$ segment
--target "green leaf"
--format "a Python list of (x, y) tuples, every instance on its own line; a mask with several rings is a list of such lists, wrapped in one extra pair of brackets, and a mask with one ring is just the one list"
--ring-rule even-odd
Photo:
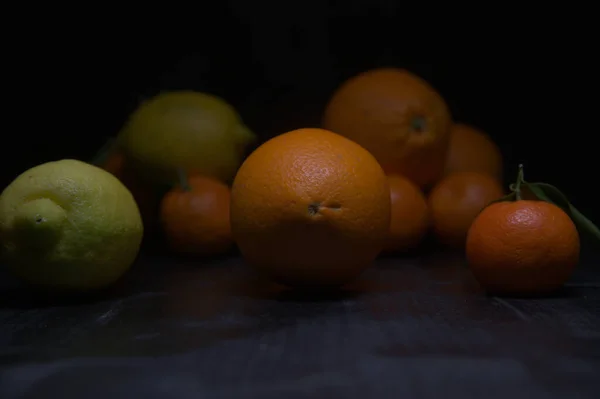
[(579, 211), (575, 207), (571, 205), (571, 209), (572, 217), (575, 222), (579, 227), (581, 229), (596, 237), (596, 238), (600, 240), (600, 229), (592, 222), (588, 219)]
[(190, 185), (189, 184), (188, 176), (184, 168), (178, 168), (177, 171), (179, 183), (179, 186), (185, 191), (190, 191), (191, 189)]
[(579, 229), (580, 231), (589, 233), (600, 240), (600, 229), (592, 222), (588, 219), (570, 203), (566, 196), (556, 187), (546, 183), (541, 183), (524, 183), (541, 200), (555, 204), (564, 210), (572, 219)]
[(103, 165), (116, 148), (116, 138), (110, 137), (94, 156), (89, 163), (96, 166), (100, 166)]
[(544, 183), (524, 183), (524, 186), (527, 187), (541, 200), (552, 203), (558, 206), (562, 209), (569, 214), (571, 213), (571, 205), (566, 196), (555, 187), (551, 185)]

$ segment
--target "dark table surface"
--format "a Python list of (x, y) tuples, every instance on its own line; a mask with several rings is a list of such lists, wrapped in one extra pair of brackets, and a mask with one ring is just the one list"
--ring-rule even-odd
[(114, 289), (96, 298), (68, 302), (46, 303), (31, 299), (8, 276), (0, 275), (0, 398), (195, 398), (478, 398), (600, 398), (600, 262), (585, 260), (564, 291), (554, 297), (542, 299), (505, 299), (484, 295), (465, 267), (463, 259), (443, 255), (382, 259), (356, 282), (340, 292), (328, 295), (298, 294), (258, 279), (237, 256), (207, 262), (176, 260), (166, 257), (142, 256), (132, 271)]

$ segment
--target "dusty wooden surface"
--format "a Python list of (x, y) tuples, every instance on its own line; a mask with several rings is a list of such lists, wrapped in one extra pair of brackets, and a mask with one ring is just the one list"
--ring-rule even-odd
[(236, 256), (204, 264), (153, 257), (142, 257), (136, 267), (118, 287), (98, 298), (80, 302), (47, 304), (29, 299), (3, 274), (0, 287), (0, 398), (25, 398), (287, 398), (549, 398), (600, 398), (600, 268), (594, 260), (585, 261), (565, 290), (555, 297), (543, 299), (504, 299), (484, 296), (465, 268), (463, 260), (440, 255), (423, 258), (383, 258), (355, 284), (337, 295), (304, 296), (287, 292), (255, 278)]

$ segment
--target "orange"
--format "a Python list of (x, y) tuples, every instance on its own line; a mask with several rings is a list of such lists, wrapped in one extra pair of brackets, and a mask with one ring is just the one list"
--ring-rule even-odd
[(323, 121), (323, 127), (353, 140), (365, 148), (373, 154), (388, 174), (400, 174), (406, 176), (421, 187), (428, 186), (440, 177), (443, 171), (449, 139), (449, 130), (451, 119), (449, 110), (442, 96), (424, 80), (406, 70), (393, 68), (382, 68), (368, 71), (347, 80), (333, 94), (325, 110)]
[(99, 166), (113, 175), (118, 178), (121, 179), (124, 170), (125, 160), (124, 155), (120, 152), (112, 151), (108, 156), (104, 162)]
[(216, 179), (198, 176), (193, 176), (188, 179), (183, 186), (179, 186), (166, 193), (161, 203), (160, 218), (169, 248), (176, 253), (198, 255), (214, 255), (224, 253), (233, 246), (230, 224), (230, 190), (228, 186)]
[(554, 204), (542, 201), (521, 200), (512, 202), (500, 202), (491, 205), (482, 211), (473, 223), (468, 233), (466, 245), (466, 254), (469, 266), (476, 279), (489, 293), (526, 295), (546, 293), (558, 289), (568, 280), (579, 260), (580, 240), (578, 232), (573, 222), (565, 212)]
[(130, 191), (138, 205), (143, 222), (145, 232), (149, 232), (155, 228), (157, 223), (157, 218), (159, 210), (159, 198), (154, 189), (147, 184), (141, 181), (129, 165), (124, 155), (118, 151), (112, 151), (103, 163), (99, 166), (112, 174), (120, 180)]
[(502, 180), (503, 168), (503, 160), (500, 150), (494, 141), (486, 134), (480, 130), (468, 125), (460, 123), (454, 123), (450, 130), (450, 144), (445, 166), (444, 175), (447, 175), (458, 172), (476, 172), (485, 173), (495, 177), (499, 180)]
[(260, 146), (247, 158), (238, 171), (232, 186), (231, 223), (234, 238), (245, 260), (263, 274), (267, 275), (277, 282), (290, 286), (315, 285), (341, 285), (354, 278), (370, 265), (383, 248), (390, 225), (390, 193), (386, 176), (374, 157), (362, 147), (350, 140), (326, 130), (307, 128), (292, 131), (275, 137)]
[(391, 216), (390, 231), (385, 249), (388, 251), (406, 251), (415, 248), (421, 241), (424, 237), (428, 229), (429, 217), (426, 199), (420, 188), (406, 178), (398, 175), (388, 176), (388, 183), (390, 187), (391, 199)]
[(474, 172), (461, 172), (447, 176), (434, 186), (428, 197), (429, 208), (431, 213), (433, 232), (438, 241), (449, 248), (464, 249), (467, 233), (471, 224), (481, 210), (491, 202), (503, 197), (503, 189), (499, 182), (494, 178), (488, 175)]

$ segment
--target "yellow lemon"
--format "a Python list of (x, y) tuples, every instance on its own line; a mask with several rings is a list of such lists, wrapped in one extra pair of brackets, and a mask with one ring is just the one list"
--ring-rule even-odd
[(177, 172), (180, 168), (190, 174), (200, 174), (227, 182), (231, 181), (242, 161), (246, 147), (255, 140), (255, 136), (243, 123), (235, 109), (221, 98), (205, 93), (190, 91), (173, 91), (160, 94), (144, 102), (132, 113), (118, 137), (118, 143), (143, 177), (158, 183), (171, 184), (177, 181)]
[(137, 256), (143, 235), (143, 226), (137, 205), (128, 189), (113, 175), (97, 167), (80, 161), (67, 159), (38, 165), (19, 175), (0, 195), (0, 234), (2, 241), (2, 260), (13, 274), (34, 285), (51, 290), (85, 291), (102, 288), (114, 282), (128, 270)]

